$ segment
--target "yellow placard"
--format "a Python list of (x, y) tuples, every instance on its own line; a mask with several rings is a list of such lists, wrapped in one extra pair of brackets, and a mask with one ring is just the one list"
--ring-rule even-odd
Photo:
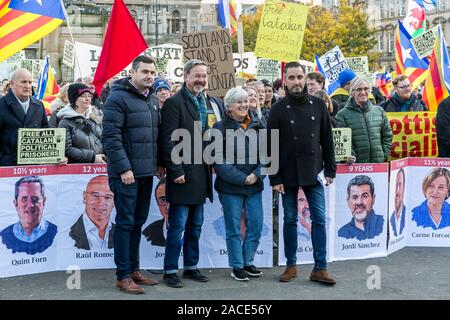
[(292, 61), (296, 61), (299, 59), (301, 50), (308, 11), (308, 7), (300, 4), (271, 0), (267, 0), (264, 5), (263, 11), (260, 22), (255, 51), (255, 55), (259, 57), (287, 62)]
[(436, 112), (389, 112), (387, 114), (393, 133), (393, 138), (391, 152), (391, 160), (409, 157), (437, 157), (438, 153), (435, 122), (436, 123)]

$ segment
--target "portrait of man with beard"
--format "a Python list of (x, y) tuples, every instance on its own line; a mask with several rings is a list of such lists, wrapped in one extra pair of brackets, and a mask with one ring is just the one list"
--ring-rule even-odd
[(358, 240), (372, 239), (382, 233), (383, 229), (384, 219), (382, 215), (375, 214), (373, 207), (375, 200), (374, 182), (367, 176), (363, 175), (358, 175), (351, 179), (347, 187), (347, 200), (349, 208), (352, 214), (352, 218), (350, 222), (341, 227), (338, 232), (338, 236), (343, 238), (350, 239), (356, 238)]
[(298, 220), (299, 218), (298, 231), (298, 237), (307, 241), (311, 241), (311, 227), (312, 221), (311, 221), (309, 205), (307, 201), (306, 196), (302, 188), (299, 188), (297, 202)]

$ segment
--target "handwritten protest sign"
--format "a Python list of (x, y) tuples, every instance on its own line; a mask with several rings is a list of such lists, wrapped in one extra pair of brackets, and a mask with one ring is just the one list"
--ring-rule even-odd
[(335, 161), (345, 161), (351, 155), (352, 137), (352, 132), (351, 128), (333, 128), (333, 135), (335, 155)]
[(208, 93), (214, 96), (224, 96), (228, 90), (235, 87), (235, 71), (233, 65), (233, 60), (231, 40), (229, 30), (220, 29), (214, 31), (183, 34), (181, 38), (184, 53), (183, 53), (185, 61), (196, 59), (204, 61), (208, 67)]
[(25, 128), (19, 128), (18, 140), (17, 161), (18, 164), (46, 164), (57, 163), (64, 158), (65, 152), (65, 128), (59, 128), (33, 129)]
[(64, 49), (62, 63), (66, 65), (70, 68), (73, 68), (74, 66), (74, 56), (75, 50), (74, 46), (70, 41), (66, 40), (64, 45)]
[(278, 78), (281, 78), (281, 68), (280, 63), (279, 61), (266, 59), (258, 58), (257, 63), (257, 72), (256, 77), (259, 81), (264, 79), (268, 80), (273, 81)]
[(356, 57), (346, 58), (347, 63), (350, 69), (356, 74), (363, 77), (369, 74), (369, 68), (368, 57), (366, 56), (359, 56), (361, 57)]
[(300, 55), (308, 12), (308, 7), (300, 4), (288, 3), (280, 1), (269, 0), (265, 2), (260, 22), (255, 51), (256, 56), (269, 59), (283, 61), (297, 61)]
[(432, 53), (435, 41), (438, 37), (438, 26), (435, 27), (423, 33), (418, 36), (411, 39), (411, 42), (416, 52), (420, 59), (422, 59), (428, 56)]

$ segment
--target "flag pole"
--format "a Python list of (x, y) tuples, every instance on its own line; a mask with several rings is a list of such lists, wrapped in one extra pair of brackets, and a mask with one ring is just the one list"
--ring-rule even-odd
[(63, 0), (60, 0), (61, 5), (63, 9), (65, 17), (66, 17), (66, 21), (69, 31), (70, 36), (75, 50), (74, 49), (74, 54), (77, 64), (81, 79), (83, 76), (83, 75), (81, 71), (81, 67), (80, 62), (79, 62), (74, 40), (73, 35), (70, 24), (68, 15), (64, 5)]

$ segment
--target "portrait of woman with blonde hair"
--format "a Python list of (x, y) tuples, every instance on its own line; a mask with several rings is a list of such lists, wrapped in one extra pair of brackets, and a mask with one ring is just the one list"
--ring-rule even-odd
[(450, 184), (450, 171), (445, 168), (434, 168), (424, 178), (422, 185), (422, 191), (426, 199), (424, 202), (412, 210), (412, 220), (416, 222), (417, 226), (426, 227), (430, 227), (434, 230), (441, 229), (450, 226), (450, 204), (445, 201), (449, 196)]

